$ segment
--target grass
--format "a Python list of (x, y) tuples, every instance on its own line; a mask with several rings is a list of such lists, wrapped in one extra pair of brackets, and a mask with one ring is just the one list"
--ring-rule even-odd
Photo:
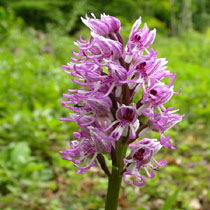
[[(68, 111), (60, 105), (62, 93), (72, 86), (71, 79), (61, 71), (60, 66), (68, 62), (71, 55), (72, 43), (76, 38), (68, 36), (55, 29), (50, 29), (48, 34), (29, 28), (22, 30), (14, 27), (6, 38), (2, 39), (0, 50), (0, 76), (1, 80), (0, 87), (0, 209), (9, 210), (17, 209), (24, 210), (28, 209), (35, 210), (62, 210), (103, 209), (107, 182), (102, 172), (96, 167), (85, 174), (77, 175), (72, 163), (61, 159), (58, 151), (64, 149), (76, 128), (76, 124), (58, 121), (59, 117), (68, 115)], [(119, 203), (121, 209), (140, 210), (145, 208), (158, 209), (170, 208), (174, 210), (189, 210), (196, 209), (208, 210), (210, 205), (210, 190), (207, 184), (209, 180), (210, 166), (210, 140), (208, 135), (210, 123), (210, 106), (209, 102), (210, 96), (209, 87), (210, 81), (209, 72), (210, 62), (209, 58), (210, 50), (210, 40), (207, 36), (192, 32), (177, 38), (170, 38), (159, 34), (154, 48), (159, 51), (159, 56), (166, 57), (169, 61), (169, 69), (178, 75), (175, 84), (177, 91), (180, 87), (184, 90), (182, 94), (173, 98), (169, 105), (174, 105), (180, 108), (180, 113), (186, 113), (186, 118), (169, 133), (179, 149), (173, 152), (164, 150), (156, 159), (162, 158), (168, 160), (168, 165), (159, 171), (153, 180), (149, 180), (147, 185), (141, 189), (123, 184)]]

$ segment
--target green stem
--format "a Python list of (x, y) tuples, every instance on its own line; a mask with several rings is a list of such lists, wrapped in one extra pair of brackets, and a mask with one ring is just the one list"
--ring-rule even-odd
[(117, 153), (118, 157), (118, 167), (112, 165), (112, 174), (109, 178), (108, 183), (107, 197), (106, 198), (105, 210), (117, 210), (118, 200), (120, 189), (122, 178), (123, 162), (123, 158), (125, 157), (127, 149), (127, 145), (124, 145), (122, 142), (122, 138), (118, 143)]

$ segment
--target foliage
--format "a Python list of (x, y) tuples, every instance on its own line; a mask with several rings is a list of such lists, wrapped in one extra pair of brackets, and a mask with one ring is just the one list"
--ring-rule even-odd
[(23, 24), (22, 20), (20, 18), (16, 18), (14, 14), (15, 13), (2, 7), (0, 7), (0, 41), (3, 41), (4, 38), (7, 38), (13, 29), (13, 28), (19, 26), (20, 28)]
[(164, 204), (161, 208), (161, 210), (171, 210), (173, 206), (178, 195), (179, 190), (177, 189), (176, 189), (171, 196), (169, 196), (167, 200), (166, 200)]
[(96, 1), (92, 0), (79, 0), (77, 1), (69, 0), (1, 0), (0, 5), (14, 10), (15, 14), (22, 17), (28, 25), (32, 25), (39, 29), (46, 29), (49, 22), (60, 26), (63, 30), (73, 34), (81, 29), (80, 16), (86, 13), (94, 12), (97, 16), (98, 15), (104, 12), (116, 16), (127, 22), (133, 22), (140, 14), (148, 19), (152, 16), (153, 22), (158, 24), (155, 27), (159, 28), (160, 23), (170, 29), (173, 35), (179, 34), (181, 31), (185, 31), (193, 28), (199, 30), (205, 30), (210, 23), (210, 0), (203, 0), (199, 1), (195, 0), (149, 0), (112, 0), (108, 1), (104, 0), (100, 0)]

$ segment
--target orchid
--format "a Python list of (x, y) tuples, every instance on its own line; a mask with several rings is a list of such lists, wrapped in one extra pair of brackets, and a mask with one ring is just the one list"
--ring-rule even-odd
[[(76, 140), (70, 141), (70, 148), (60, 152), (66, 160), (73, 162), (78, 169), (78, 173), (84, 173), (89, 169), (99, 164), (109, 178), (108, 190), (105, 210), (117, 209), (117, 203), (122, 177), (126, 184), (132, 183), (137, 186), (142, 186), (146, 184), (147, 178), (152, 179), (155, 175), (155, 170), (165, 165), (166, 161), (158, 161), (153, 157), (163, 147), (171, 149), (176, 149), (169, 141), (171, 136), (166, 136), (165, 132), (183, 119), (184, 115), (178, 115), (172, 106), (167, 108), (167, 102), (175, 95), (179, 94), (182, 91), (175, 92), (173, 84), (177, 75), (170, 72), (167, 68), (167, 59), (157, 57), (158, 52), (150, 47), (154, 41), (156, 33), (155, 29), (150, 31), (146, 23), (140, 30), (141, 20), (141, 16), (133, 26), (126, 46), (120, 33), (121, 27), (121, 23), (117, 18), (104, 14), (98, 19), (91, 13), (92, 17), (81, 18), (83, 23), (91, 30), (91, 36), (89, 40), (85, 40), (81, 37), (75, 44), (78, 48), (77, 52), (73, 50), (74, 56), (68, 64), (62, 66), (66, 73), (72, 76), (72, 80), (79, 88), (75, 90), (70, 89), (63, 96), (66, 100), (61, 104), (72, 112), (69, 117), (61, 118), (62, 121), (76, 122), (80, 126), (80, 131), (74, 133)], [(160, 133), (160, 139), (150, 139), (145, 137), (148, 131), (152, 131)], [(112, 171), (107, 165), (105, 156), (112, 160)], [(171, 78), (169, 85), (163, 82), (163, 78)], [(133, 103), (136, 98), (139, 99), (137, 103)], [(142, 121), (146, 116), (147, 120)]]
[[(130, 154), (124, 159), (125, 169), (126, 167), (125, 173), (124, 171), (123, 176), (125, 183), (129, 183), (125, 176), (132, 175), (134, 178), (133, 184), (139, 186), (143, 186), (146, 182), (146, 180), (144, 176), (140, 174), (140, 170), (143, 166), (143, 168), (149, 178), (153, 178), (155, 176), (155, 172), (154, 171), (159, 168), (157, 167), (163, 166), (167, 163), (164, 160), (159, 162), (158, 163), (154, 157), (153, 157), (155, 153), (156, 153), (161, 149), (162, 145), (156, 140), (158, 139), (146, 139), (146, 138), (138, 142), (135, 143), (137, 144), (131, 144), (128, 146), (132, 149), (131, 150)], [(148, 169), (148, 167), (152, 169), (151, 175)], [(150, 162), (154, 162), (155, 166)]]

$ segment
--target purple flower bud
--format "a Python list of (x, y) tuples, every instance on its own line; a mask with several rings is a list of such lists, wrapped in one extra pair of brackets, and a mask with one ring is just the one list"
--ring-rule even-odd
[(86, 14), (86, 19), (82, 18), (81, 19), (84, 24), (88, 27), (89, 27), (91, 31), (99, 35), (103, 36), (107, 36), (111, 33), (117, 33), (120, 31), (121, 25), (120, 21), (117, 18), (104, 14), (101, 15), (101, 19), (97, 19), (94, 15), (93, 13), (91, 14), (93, 18), (89, 18)]
[(110, 28), (109, 24), (106, 23), (106, 21), (100, 19), (96, 19), (96, 17), (92, 14), (90, 14), (94, 17), (93, 18), (89, 18), (86, 14), (86, 19), (85, 19), (81, 17), (82, 22), (88, 27), (90, 28), (90, 30), (97, 34), (104, 36), (108, 35), (109, 34), (111, 29)]
[(110, 28), (110, 32), (116, 33), (120, 31), (121, 27), (121, 22), (116, 18), (115, 17), (103, 14), (101, 16), (101, 20), (102, 20), (108, 24)]

